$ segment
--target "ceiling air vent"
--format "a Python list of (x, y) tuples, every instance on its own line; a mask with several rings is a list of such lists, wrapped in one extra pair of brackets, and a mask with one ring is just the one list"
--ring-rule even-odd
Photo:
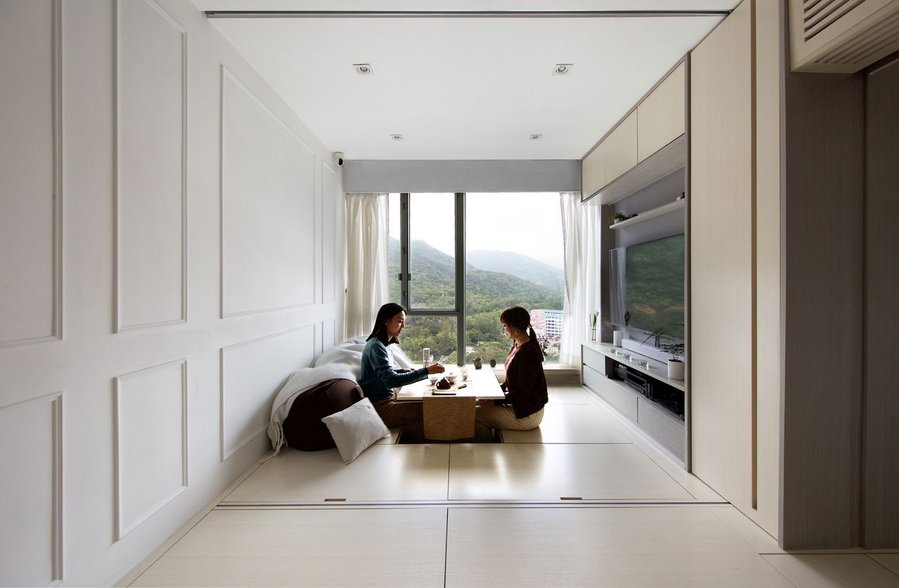
[(792, 60), (792, 70), (797, 71), (845, 73), (853, 73), (899, 49), (899, 0), (790, 0), (790, 13)]

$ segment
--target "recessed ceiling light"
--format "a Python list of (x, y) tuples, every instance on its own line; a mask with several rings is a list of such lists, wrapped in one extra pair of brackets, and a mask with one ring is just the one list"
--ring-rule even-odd
[(530, 134), (529, 136), (529, 140), (535, 141), (540, 140), (544, 137), (543, 136), (542, 134)]
[(352, 65), (358, 75), (373, 75), (373, 70), (371, 64), (367, 63), (357, 63)]
[(553, 71), (553, 75), (567, 75), (571, 70), (574, 65), (569, 63), (567, 64), (563, 63), (555, 64)]
[(395, 141), (402, 141), (403, 139), (403, 135), (401, 134), (391, 134), (390, 137)]

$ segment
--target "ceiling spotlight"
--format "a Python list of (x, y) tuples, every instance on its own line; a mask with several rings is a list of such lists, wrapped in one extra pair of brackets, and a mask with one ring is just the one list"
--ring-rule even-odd
[(357, 63), (352, 65), (358, 75), (373, 75), (373, 70), (371, 64), (367, 63)]
[(573, 66), (574, 65), (569, 63), (567, 64), (563, 63), (555, 64), (553, 71), (553, 75), (564, 75), (569, 74)]
[(540, 140), (543, 138), (543, 134), (530, 134), (529, 136), (529, 140), (535, 141)]
[(391, 134), (390, 136), (392, 140), (397, 141), (402, 141), (403, 139), (403, 135), (401, 134)]

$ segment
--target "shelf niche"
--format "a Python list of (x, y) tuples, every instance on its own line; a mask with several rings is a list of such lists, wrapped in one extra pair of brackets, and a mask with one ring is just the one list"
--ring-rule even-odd
[(686, 203), (685, 198), (681, 198), (673, 202), (656, 207), (639, 213), (632, 217), (614, 224), (609, 227), (613, 231), (644, 222), (684, 208)]

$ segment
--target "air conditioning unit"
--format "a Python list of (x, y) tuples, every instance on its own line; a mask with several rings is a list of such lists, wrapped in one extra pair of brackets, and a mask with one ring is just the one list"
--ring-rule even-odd
[(892, 53), (899, 50), (899, 0), (789, 0), (789, 14), (791, 49), (791, 67), (793, 71), (808, 72), (854, 73)]

